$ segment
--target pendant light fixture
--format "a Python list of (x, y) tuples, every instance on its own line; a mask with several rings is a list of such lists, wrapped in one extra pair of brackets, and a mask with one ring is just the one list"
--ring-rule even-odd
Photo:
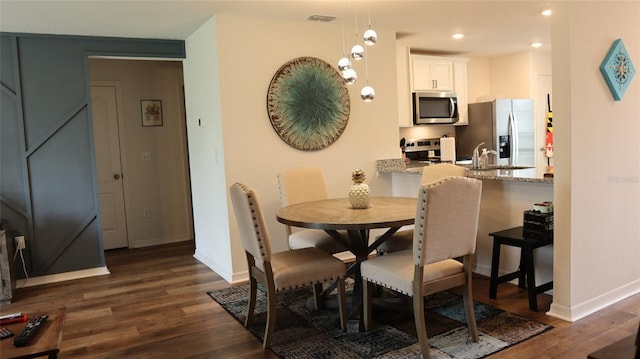
[(370, 9), (368, 4), (367, 9), (368, 25), (368, 29), (364, 33), (364, 42), (367, 48), (365, 55), (365, 72), (366, 86), (362, 88), (361, 93), (361, 97), (364, 102), (370, 102), (374, 100), (375, 96), (375, 92), (373, 88), (369, 85), (368, 78), (368, 68), (369, 48), (377, 43), (377, 33), (371, 28), (370, 13)]
[(344, 15), (341, 19), (342, 35), (342, 48), (343, 56), (338, 62), (338, 67), (339, 71), (343, 72), (344, 71), (351, 68), (351, 61), (347, 55), (346, 52), (345, 36), (344, 25)]
[(351, 68), (351, 62), (347, 56), (343, 57), (338, 61), (338, 69), (341, 71)]
[(372, 46), (376, 44), (377, 40), (377, 34), (374, 29), (369, 29), (365, 31), (364, 36), (364, 43), (369, 46)]
[(369, 86), (368, 79), (368, 53), (366, 53), (364, 58), (365, 60), (365, 72), (366, 86), (362, 88), (361, 93), (361, 99), (365, 102), (371, 102), (375, 97), (375, 92), (373, 88), (374, 87)]
[[(365, 102), (370, 102), (374, 100), (375, 96), (375, 91), (373, 87), (369, 85), (368, 78), (368, 61), (369, 51), (367, 48), (375, 45), (378, 39), (376, 31), (371, 28), (370, 11), (369, 6), (367, 9), (367, 24), (362, 39), (358, 35), (358, 20), (357, 9), (354, 8), (355, 34), (355, 44), (351, 47), (351, 51), (349, 55), (346, 54), (346, 49), (349, 45), (345, 43), (345, 38), (344, 15), (342, 18), (342, 45), (343, 57), (338, 60), (338, 68), (341, 73), (342, 77), (347, 85), (351, 85), (357, 82), (358, 75), (351, 60), (358, 61), (364, 59), (365, 65), (365, 73), (366, 85), (362, 88), (360, 93), (361, 99)], [(364, 47), (357, 42), (361, 39), (364, 41)], [(346, 0), (345, 1), (345, 10), (342, 14), (346, 13)]]
[(355, 45), (352, 47), (351, 52), (351, 56), (355, 61), (361, 60), (364, 58), (365, 52), (364, 48), (359, 44), (358, 43), (358, 29), (357, 14), (357, 10), (354, 9), (355, 27), (356, 31), (355, 36)]
[(351, 52), (351, 57), (355, 60), (362, 60), (364, 57), (365, 53), (364, 49), (361, 45), (357, 44), (353, 46)]
[(347, 85), (351, 85), (357, 82), (357, 75), (356, 71), (352, 68), (348, 68), (342, 72), (342, 76), (345, 81)]
[(368, 28), (364, 33), (363, 37), (364, 39), (364, 43), (368, 46), (372, 46), (376, 44), (377, 40), (377, 33), (371, 28), (370, 13), (370, 9), (369, 5), (367, 5), (368, 27)]

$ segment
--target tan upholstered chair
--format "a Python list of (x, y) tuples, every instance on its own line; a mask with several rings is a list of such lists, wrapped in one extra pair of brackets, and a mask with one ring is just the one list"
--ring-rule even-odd
[(236, 183), (230, 187), (230, 194), (234, 209), (242, 244), (245, 250), (250, 280), (250, 293), (247, 316), (245, 322), (245, 327), (251, 324), (253, 317), (256, 301), (257, 282), (262, 283), (267, 289), (267, 321), (263, 344), (264, 349), (269, 347), (274, 329), (276, 317), (276, 293), (305, 286), (313, 286), (316, 299), (316, 310), (320, 307), (316, 290), (318, 284), (337, 281), (341, 329), (346, 330), (345, 266), (343, 262), (316, 248), (305, 248), (274, 253), (271, 252), (271, 242), (259, 201), (253, 189), (244, 184)]
[[(298, 168), (294, 168), (281, 172), (277, 175), (280, 194), (280, 199), (282, 207), (303, 202), (327, 199), (328, 197), (324, 174), (322, 168), (303, 167)], [(286, 226), (286, 231), (288, 238), (289, 248), (294, 249), (313, 247), (318, 248), (324, 251), (333, 254), (346, 251), (348, 250), (344, 246), (322, 230), (314, 229), (303, 229), (293, 231), (290, 226)], [(345, 233), (345, 238), (348, 238)]]
[[(448, 163), (440, 163), (423, 167), (421, 181), (421, 185), (441, 180), (448, 177), (466, 177), (466, 168), (464, 167)], [(413, 230), (411, 229), (397, 232), (385, 242), (380, 245), (377, 249), (378, 253), (390, 253), (408, 249), (411, 249), (413, 244)]]
[(438, 163), (440, 164), (435, 164), (424, 167), (422, 171), (421, 184), (425, 184), (437, 181), (449, 177), (466, 177), (466, 168), (464, 167), (448, 163)]
[[(424, 313), (424, 296), (463, 285), (463, 298), (467, 324), (473, 341), (478, 342), (478, 336), (473, 306), (471, 260), (476, 247), (476, 241), (482, 184), (480, 180), (463, 177), (452, 177), (441, 181), (421, 186), (418, 197), (413, 244), (413, 249), (387, 254), (362, 262), (361, 271), (365, 288), (364, 293), (364, 323), (366, 331), (371, 329), (371, 283), (386, 287), (412, 297), (416, 329), (423, 358), (430, 358)], [(463, 257), (462, 263), (452, 258)]]

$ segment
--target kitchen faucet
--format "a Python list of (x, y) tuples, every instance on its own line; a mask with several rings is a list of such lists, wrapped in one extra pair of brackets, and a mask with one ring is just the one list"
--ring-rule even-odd
[(478, 169), (480, 168), (479, 153), (479, 147), (485, 144), (485, 142), (483, 142), (479, 144), (474, 148), (472, 156), (472, 169)]
[(498, 152), (494, 150), (488, 150), (487, 152), (488, 156), (489, 154), (494, 156), (494, 159), (493, 164), (487, 157), (487, 165), (493, 165), (497, 164), (497, 160)]

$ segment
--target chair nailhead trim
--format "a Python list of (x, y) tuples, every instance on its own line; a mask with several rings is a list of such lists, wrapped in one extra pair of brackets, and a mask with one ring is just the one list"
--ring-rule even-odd
[(277, 292), (290, 290), (293, 289), (307, 287), (316, 284), (321, 283), (332, 282), (345, 277), (343, 276), (332, 276), (330, 277), (315, 281), (304, 283), (300, 283), (290, 286), (276, 289)]
[(391, 286), (387, 283), (383, 283), (372, 279), (366, 278), (362, 278), (370, 282), (376, 284), (381, 285), (392, 290), (409, 296), (413, 296), (413, 294), (405, 291), (393, 286)]

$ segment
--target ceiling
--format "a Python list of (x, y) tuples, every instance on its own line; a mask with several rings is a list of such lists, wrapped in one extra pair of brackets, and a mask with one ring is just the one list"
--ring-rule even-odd
[[(487, 56), (522, 51), (530, 48), (530, 43), (539, 42), (543, 44), (542, 50), (550, 50), (550, 29), (549, 18), (541, 15), (541, 11), (552, 6), (552, 1), (524, 1), (520, 0), (492, 1), (477, 0), (467, 1), (450, 0), (446, 1), (424, 0), (403, 1), (399, 0), (342, 0), (338, 1), (322, 0), (305, 0), (287, 1), (273, 0), (197, 1), (175, 0), (154, 1), (150, 0), (122, 1), (104, 0), (64, 1), (0, 0), (0, 30), (5, 32), (174, 39), (185, 39), (209, 18), (217, 14), (230, 14), (305, 22), (310, 15), (330, 15), (338, 18), (330, 26), (341, 26), (344, 18), (345, 28), (354, 27), (357, 12), (359, 27), (362, 34), (369, 15), (372, 28), (396, 31), (397, 40), (425, 53), (448, 55)], [(461, 41), (450, 38), (454, 32), (461, 32), (466, 35)]]

